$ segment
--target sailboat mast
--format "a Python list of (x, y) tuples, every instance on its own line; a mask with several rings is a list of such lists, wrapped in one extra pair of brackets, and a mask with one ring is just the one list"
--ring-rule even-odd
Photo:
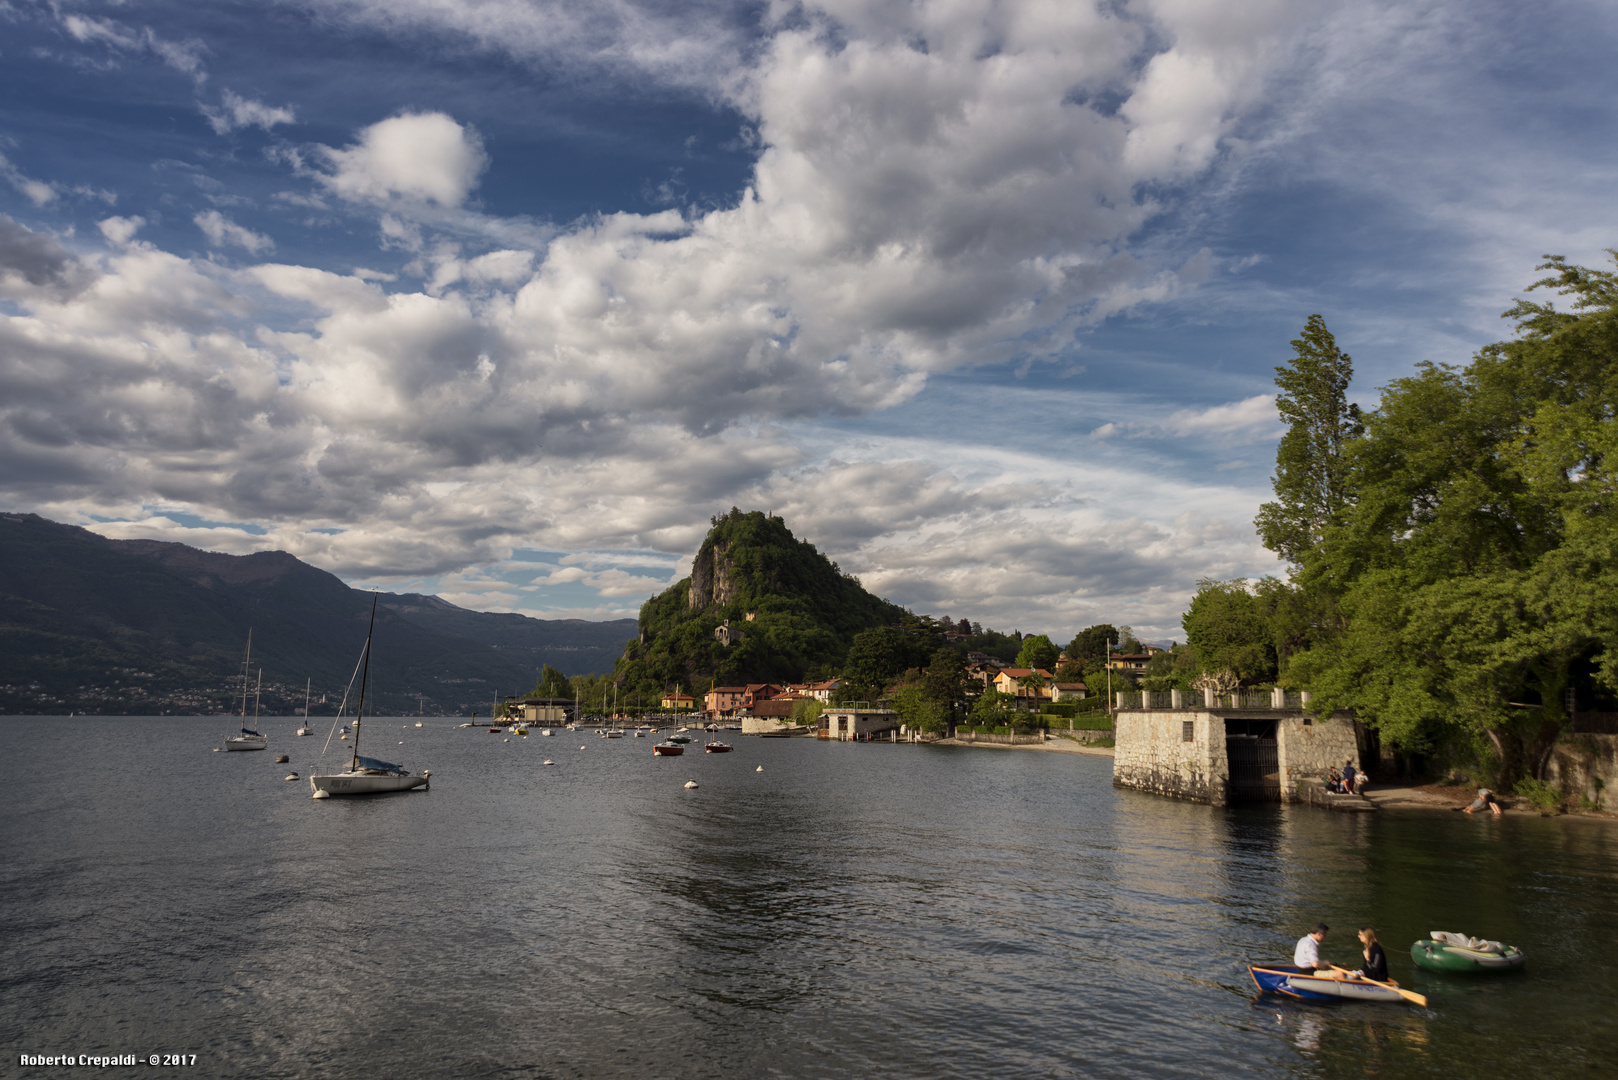
[(305, 723), (306, 725), (309, 715), (310, 689), (312, 685), (312, 677), (306, 678), (306, 702), (304, 711)]
[(358, 747), (360, 739), (360, 730), (368, 676), (369, 657), (374, 629), (374, 620), (378, 594), (373, 593), (373, 605), (364, 652), (364, 661), (361, 690), (357, 706), (354, 730), (355, 736), (351, 772), (358, 770)]
[(251, 643), (252, 639), (252, 629), (250, 627), (246, 655), (244, 659), (243, 680), (243, 690), (240, 714), (241, 719), (245, 723), (245, 709), (250, 671)]
[(255, 705), (255, 729), (258, 724), (262, 683), (262, 668), (260, 668), (258, 674), (257, 684), (254, 695)]

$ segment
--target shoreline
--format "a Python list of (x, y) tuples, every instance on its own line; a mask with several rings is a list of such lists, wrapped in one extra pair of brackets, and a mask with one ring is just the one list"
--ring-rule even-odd
[(1114, 757), (1114, 749), (1109, 747), (1090, 747), (1062, 737), (1055, 737), (1042, 743), (1022, 744), (1007, 744), (958, 740), (953, 738), (938, 740), (926, 745), (1011, 750), (1036, 751), (1079, 754), (1094, 756)]

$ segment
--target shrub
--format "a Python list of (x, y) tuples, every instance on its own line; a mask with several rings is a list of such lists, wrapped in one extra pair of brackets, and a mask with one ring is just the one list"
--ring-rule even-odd
[(1545, 782), (1529, 778), (1517, 781), (1515, 788), (1517, 794), (1527, 799), (1532, 806), (1543, 814), (1550, 814), (1558, 811), (1562, 801), (1562, 795), (1558, 790)]

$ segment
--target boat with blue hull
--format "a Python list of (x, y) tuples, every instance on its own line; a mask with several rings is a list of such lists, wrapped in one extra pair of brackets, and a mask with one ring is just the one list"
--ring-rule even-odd
[(1349, 977), (1346, 973), (1310, 971), (1287, 964), (1249, 965), (1250, 974), (1260, 991), (1280, 994), (1307, 1001), (1326, 1002), (1347, 1000), (1380, 1003), (1404, 1003), (1407, 999), (1394, 982), (1380, 983)]

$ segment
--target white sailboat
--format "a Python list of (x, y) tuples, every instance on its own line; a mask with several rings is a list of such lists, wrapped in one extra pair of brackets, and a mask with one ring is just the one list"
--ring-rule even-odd
[(314, 734), (313, 730), (308, 726), (308, 722), (310, 698), (310, 688), (312, 684), (312, 679), (306, 679), (306, 703), (303, 711), (304, 723), (296, 731), (296, 736), (309, 736)]
[(417, 787), (428, 787), (430, 770), (415, 776), (399, 765), (359, 755), (359, 745), (376, 605), (374, 595), (371, 623), (363, 653), (363, 673), (353, 729), (354, 736), (352, 758), (347, 770), (336, 774), (310, 775), (313, 798), (322, 799), (337, 795), (355, 795), (407, 791)]
[[(267, 737), (257, 730), (246, 727), (246, 716), (245, 709), (250, 668), (252, 633), (250, 627), (243, 672), (243, 691), (240, 716), (241, 728), (239, 735), (225, 737), (223, 747), (227, 751), (263, 750), (267, 748)], [(255, 726), (257, 722), (258, 698), (255, 696)], [(262, 669), (259, 671), (259, 686), (261, 691), (262, 677)]]

